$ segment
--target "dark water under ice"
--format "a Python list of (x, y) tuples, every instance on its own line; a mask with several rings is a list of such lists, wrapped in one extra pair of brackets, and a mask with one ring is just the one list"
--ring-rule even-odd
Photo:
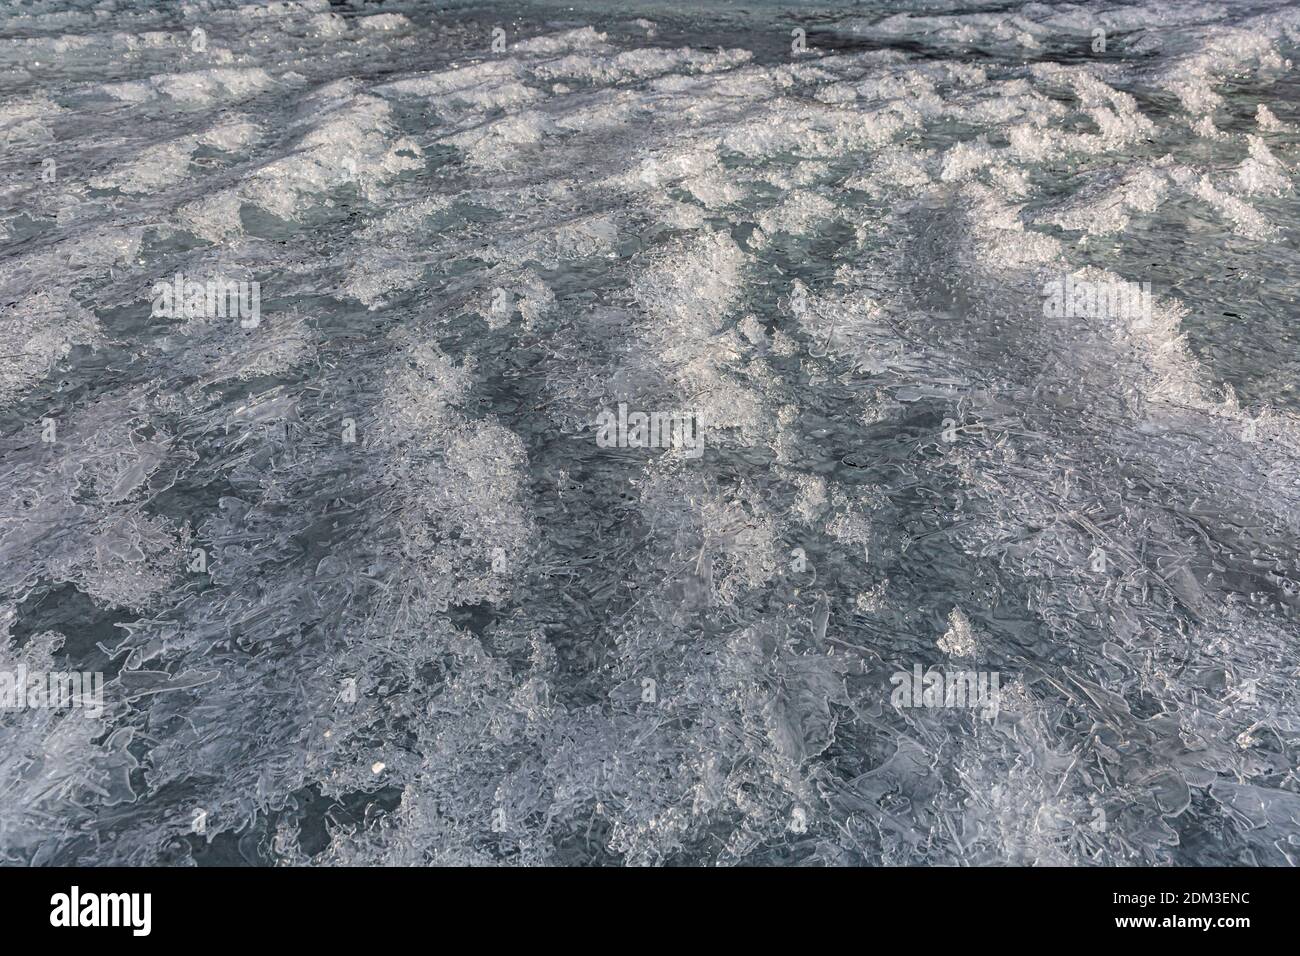
[[(104, 709), (19, 706), (0, 714), (0, 862), (70, 864), (1291, 864), (1300, 856), (1300, 509), (1297, 5), (1280, 3), (772, 4), (34, 3), (0, 10), (0, 673), (102, 672)], [(620, 406), (697, 427), (690, 442), (600, 441), (599, 416)], [(899, 700), (900, 685), (969, 673), (997, 683), (996, 701)], [(220, 298), (237, 283), (256, 283), (257, 298)]]

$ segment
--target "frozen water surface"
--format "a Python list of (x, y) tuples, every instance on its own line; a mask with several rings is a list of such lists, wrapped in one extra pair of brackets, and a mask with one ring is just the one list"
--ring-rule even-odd
[[(1300, 859), (1300, 417), (1296, 166), (1300, 153), (1299, 8), (1288, 3), (726, 4), (131, 3), (30, 0), (0, 12), (0, 624), (0, 672), (103, 672), (103, 711), (19, 705), (0, 713), (0, 861), (12, 863), (929, 864), (1290, 864)], [(659, 448), (601, 437), (620, 410), (660, 416)], [(998, 689), (974, 706), (944, 694), (967, 673)]]

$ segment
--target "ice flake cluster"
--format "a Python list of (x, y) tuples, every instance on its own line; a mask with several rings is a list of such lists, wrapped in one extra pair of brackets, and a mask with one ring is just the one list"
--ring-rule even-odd
[[(48, 864), (1293, 864), (1300, 860), (1300, 342), (1296, 334), (1300, 8), (1291, 3), (1041, 2), (920, 13), (885, 4), (765, 5), (425, 2), (36, 0), (0, 12), (0, 672), (102, 672), (103, 712), (0, 706), (0, 862)], [(255, 311), (215, 309), (223, 283), (257, 283)], [(698, 448), (653, 425), (670, 412), (698, 426)], [(597, 422), (617, 410), (632, 439), (598, 444)], [(954, 703), (965, 679), (998, 690), (977, 707)], [(190, 309), (159, 310), (154, 288), (175, 289)]]

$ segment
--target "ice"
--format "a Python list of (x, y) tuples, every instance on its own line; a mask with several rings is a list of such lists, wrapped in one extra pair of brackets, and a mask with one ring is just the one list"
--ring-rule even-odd
[(1040, 217), (1039, 221), (1056, 225), (1065, 230), (1083, 232), (1094, 236), (1115, 234), (1124, 230), (1129, 224), (1134, 213), (1150, 213), (1156, 210), (1165, 199), (1169, 190), (1169, 176), (1154, 164), (1103, 172), (1094, 183), (1081, 188), (1053, 214)]
[(973, 657), (976, 649), (971, 623), (959, 607), (954, 607), (948, 619), (949, 626), (937, 642), (937, 647), (946, 654), (959, 658)]
[(1282, 132), (1289, 131), (1292, 127), (1282, 122), (1265, 104), (1261, 103), (1257, 107), (1255, 117), (1260, 129), (1269, 132)]
[(1292, 8), (1284, 8), (1250, 19), (1243, 27), (1209, 26), (1199, 32), (1202, 36), (1194, 51), (1175, 58), (1172, 64), (1160, 71), (1158, 83), (1178, 97), (1185, 111), (1195, 114), (1211, 113), (1225, 104), (1216, 88), (1231, 74), (1244, 67), (1252, 67), (1263, 75), (1288, 70), (1291, 62), (1278, 52), (1277, 43), (1300, 22), (1300, 12)]
[(792, 234), (802, 234), (810, 231), (815, 227), (837, 216), (837, 207), (830, 201), (809, 190), (793, 190), (780, 206), (762, 213), (757, 224), (767, 233), (785, 232)]
[[(1240, 199), (1223, 191), (1209, 175), (1201, 175), (1190, 188), (1192, 195), (1206, 203), (1232, 225), (1233, 232), (1248, 239), (1267, 241), (1279, 238), (1281, 234), (1279, 229), (1254, 207)], [(1262, 166), (1255, 160), (1250, 160), (1253, 165), (1243, 167), (1238, 173), (1235, 186), (1249, 193), (1268, 186), (1277, 189), (1286, 181), (1266, 170), (1266, 176), (1261, 176)]]
[(356, 23), (362, 30), (385, 31), (394, 31), (408, 28), (412, 25), (410, 20), (401, 14), (392, 13), (360, 17)]
[(9, 404), (31, 386), (46, 376), (57, 361), (66, 358), (74, 345), (93, 345), (100, 337), (100, 326), (93, 315), (65, 293), (36, 292), (5, 309), (0, 321), (7, 354), (0, 358), (0, 404)]
[[(951, 5), (943, 10), (832, 2), (801, 21), (773, 5), (328, 3), (219, 0), (173, 5), (46, 0), (0, 13), (0, 207), (0, 669), (84, 669), (105, 674), (103, 715), (34, 708), (0, 713), (0, 861), (13, 864), (349, 864), (1273, 865), (1300, 861), (1293, 739), (1299, 727), (1300, 362), (1295, 331), (1296, 9), (1286, 2)], [(175, 279), (259, 283), (259, 315), (153, 314), (150, 289)], [(893, 677), (998, 675), (996, 708), (895, 704)], [(701, 443), (600, 443), (600, 420), (618, 410), (689, 416)]]
[(1246, 195), (1261, 194), (1277, 196), (1290, 188), (1289, 170), (1272, 152), (1260, 137), (1247, 134), (1249, 157), (1238, 169), (1235, 184), (1238, 191)]
[(103, 85), (102, 90), (112, 97), (132, 103), (148, 102), (162, 95), (188, 106), (206, 106), (217, 102), (242, 100), (272, 88), (275, 84), (274, 78), (263, 69), (230, 67), (198, 70), (188, 73), (162, 74), (150, 77), (148, 81), (131, 81)]
[(541, 36), (518, 42), (511, 48), (514, 53), (553, 55), (559, 53), (587, 49), (607, 49), (607, 35), (599, 32), (590, 26), (586, 26), (561, 33)]

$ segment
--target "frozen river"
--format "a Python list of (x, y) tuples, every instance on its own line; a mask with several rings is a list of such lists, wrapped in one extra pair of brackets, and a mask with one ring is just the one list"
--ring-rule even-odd
[[(0, 10), (0, 787), (0, 863), (1286, 864), (1300, 859), (1300, 211), (1294, 190), (1300, 140), (1300, 6), (1280, 3), (727, 4), (85, 3), (42, 0)], [(59, 675), (86, 676), (79, 697), (56, 701)]]

